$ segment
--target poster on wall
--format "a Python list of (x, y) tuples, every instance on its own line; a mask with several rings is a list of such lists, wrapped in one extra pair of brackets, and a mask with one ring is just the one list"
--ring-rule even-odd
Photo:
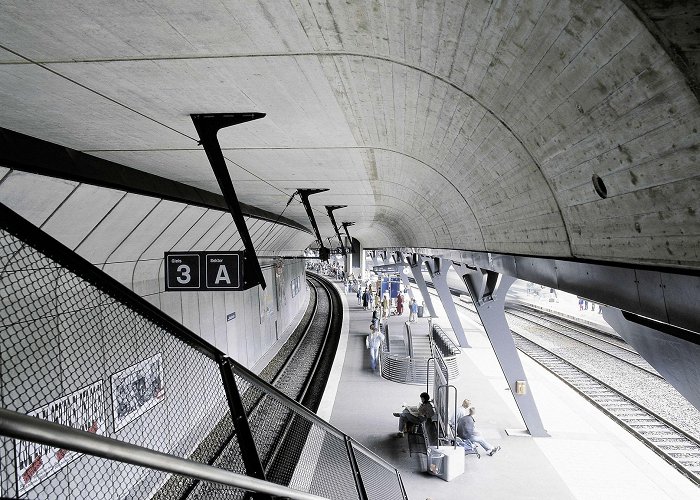
[(165, 396), (162, 358), (160, 352), (154, 356), (129, 367), (111, 376), (111, 380), (114, 426), (115, 432), (140, 416), (163, 400)]
[(295, 277), (291, 282), (291, 295), (293, 299), (299, 292), (300, 288), (300, 279), (299, 277)]
[[(104, 410), (104, 390), (102, 380), (90, 385), (28, 413), (28, 415), (74, 428), (100, 435), (105, 435), (106, 425)], [(15, 452), (17, 483), (17, 497), (21, 496), (58, 471), (81, 456), (81, 453), (25, 441), (15, 440)]]
[(273, 314), (272, 305), (272, 299), (270, 289), (268, 286), (264, 291), (262, 287), (258, 287), (259, 309), (260, 320), (260, 324), (264, 323), (265, 318), (270, 316)]

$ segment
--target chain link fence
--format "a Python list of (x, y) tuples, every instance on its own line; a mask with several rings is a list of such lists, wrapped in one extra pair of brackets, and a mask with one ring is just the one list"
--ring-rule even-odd
[[(245, 475), (245, 455), (260, 461), (268, 481), (330, 498), (349, 499), (364, 498), (364, 491), (356, 485), (353, 459), (346, 437), (239, 366), (234, 369), (235, 381), (255, 445), (253, 449), (241, 450), (240, 432), (231, 416), (231, 402), (221, 378), (223, 354), (169, 319), (86, 262), (0, 205), (0, 329), (0, 396), (1, 408)], [(245, 497), (240, 489), (36, 443), (0, 436), (0, 496), (7, 498), (51, 499), (176, 499), (183, 498), (236, 499)], [(360, 471), (372, 486), (367, 498), (405, 498), (396, 470), (353, 446)], [(368, 476), (384, 477), (379, 484)]]

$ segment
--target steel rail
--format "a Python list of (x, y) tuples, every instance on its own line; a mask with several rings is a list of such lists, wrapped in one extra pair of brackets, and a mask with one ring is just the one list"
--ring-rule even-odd
[(524, 312), (537, 316), (538, 312), (552, 323), (593, 337), (605, 342), (618, 343), (626, 344), (623, 338), (618, 335), (603, 331), (590, 324), (582, 324), (573, 320), (554, 314), (549, 314), (543, 310), (534, 307), (526, 303), (511, 302), (506, 304), (506, 310), (512, 310)]
[(11, 438), (34, 442), (61, 449), (65, 449), (98, 457), (173, 474), (183, 475), (205, 481), (209, 481), (250, 491), (299, 500), (322, 500), (326, 498), (247, 476), (235, 473), (207, 465), (102, 436), (0, 408), (0, 434)]
[[(649, 409), (580, 368), (567, 361), (533, 341), (519, 334), (512, 332), (517, 348), (567, 384), (669, 463), (694, 483), (700, 486), (700, 441), (694, 437)], [(613, 396), (612, 402), (605, 404), (604, 398), (609, 398)], [(581, 386), (588, 383), (588, 391)], [(676, 457), (672, 455), (682, 455), (684, 458)], [(568, 377), (564, 372), (569, 371)], [(637, 415), (630, 415), (636, 411)], [(647, 429), (646, 433), (641, 429)]]
[[(530, 323), (576, 342), (580, 343), (586, 346), (632, 366), (649, 374), (660, 379), (665, 379), (659, 373), (650, 366), (648, 368), (643, 365), (648, 364), (636, 351), (613, 344), (609, 342), (573, 329), (574, 333), (586, 336), (593, 340), (605, 343), (610, 346), (610, 350), (591, 344), (587, 340), (578, 338), (567, 332), (556, 330), (551, 327), (518, 314), (507, 311), (507, 313)], [(624, 351), (624, 355), (631, 355), (634, 360), (624, 358), (618, 353), (610, 352), (614, 349), (618, 349)], [(566, 326), (553, 321), (554, 325), (566, 328)], [(545, 318), (537, 318), (542, 320), (549, 321)], [(528, 313), (520, 311), (526, 315)]]
[[(320, 298), (321, 290), (326, 293), (329, 303), (329, 309), (326, 321), (324, 340), (322, 345), (317, 351), (315, 357), (315, 361), (311, 367), (300, 390), (295, 395), (294, 399), (299, 402), (303, 401), (306, 394), (314, 379), (320, 358), (324, 350), (327, 338), (332, 324), (333, 310), (333, 302), (331, 293), (323, 283), (317, 278), (309, 276), (307, 279), (316, 290), (317, 296), (314, 312), (308, 323), (304, 333), (301, 337), (294, 350), (278, 374), (275, 381), (279, 379), (294, 360), (300, 349), (304, 344), (311, 327), (316, 319)], [(279, 438), (275, 440), (275, 444), (267, 459), (266, 474), (275, 463), (278, 456), (286, 441), (288, 435), (291, 429), (291, 425), (285, 425)], [(295, 415), (288, 415), (286, 419), (288, 423)]]

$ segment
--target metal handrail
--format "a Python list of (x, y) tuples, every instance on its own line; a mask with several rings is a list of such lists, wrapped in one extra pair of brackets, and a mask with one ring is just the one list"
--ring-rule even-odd
[(186, 476), (201, 480), (214, 482), (250, 491), (299, 500), (329, 500), (329, 499), (276, 484), (152, 450), (88, 432), (72, 428), (5, 409), (0, 408), (0, 434), (11, 438), (34, 442), (58, 448), (65, 449), (164, 472)]
[(439, 325), (433, 324), (432, 329), (433, 333), (438, 335), (442, 341), (448, 344), (448, 348), (451, 345), (453, 349), (454, 353), (442, 353), (448, 356), (452, 356), (456, 355), (461, 354), (461, 350), (444, 331)]

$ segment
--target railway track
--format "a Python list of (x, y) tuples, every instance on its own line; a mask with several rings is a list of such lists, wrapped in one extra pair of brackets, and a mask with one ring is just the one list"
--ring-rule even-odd
[[(317, 409), (325, 386), (325, 382), (337, 343), (342, 319), (342, 308), (336, 292), (323, 279), (307, 274), (311, 295), (309, 305), (300, 325), (261, 373), (261, 378), (285, 394), (313, 411)], [(243, 379), (237, 378), (237, 383), (260, 460), (267, 479), (282, 485), (289, 479), (302, 446), (294, 445), (308, 433), (310, 426), (308, 422), (295, 421), (293, 410), (280, 403), (279, 399), (267, 395)], [(211, 463), (217, 467), (241, 473), (240, 451), (233, 432), (226, 444)], [(214, 493), (210, 488), (217, 488), (212, 483), (194, 483), (181, 498), (193, 499), (205, 499)]]
[(674, 425), (608, 385), (541, 346), (519, 334), (513, 332), (513, 337), (517, 348), (562, 380), (631, 433), (696, 484), (700, 486), (700, 442)]
[(536, 313), (523, 306), (507, 306), (506, 314), (554, 333), (573, 340), (637, 368), (660, 379), (664, 378), (634, 350), (629, 347), (623, 340), (581, 325), (575, 325), (571, 322), (555, 317), (545, 315), (539, 311)]

